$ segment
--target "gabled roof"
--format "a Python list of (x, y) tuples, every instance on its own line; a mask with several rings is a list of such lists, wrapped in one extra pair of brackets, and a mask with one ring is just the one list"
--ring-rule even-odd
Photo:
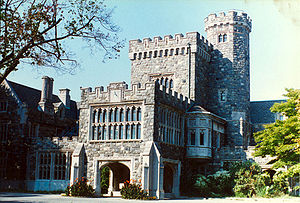
[[(37, 110), (41, 96), (41, 90), (39, 90), (20, 84), (7, 80), (6, 81), (9, 85), (15, 92), (22, 103), (26, 104), (30, 109)], [(75, 101), (71, 100), (70, 103), (70, 109), (66, 109), (66, 117), (68, 118), (77, 119), (77, 105)], [(52, 103), (55, 103), (62, 102), (59, 98), (58, 96), (53, 94), (52, 99)]]
[(271, 123), (275, 122), (275, 113), (272, 113), (270, 110), (271, 107), (276, 103), (286, 102), (286, 100), (270, 100), (268, 101), (256, 101), (250, 102), (250, 115), (251, 123), (256, 124), (260, 123), (263, 124)]

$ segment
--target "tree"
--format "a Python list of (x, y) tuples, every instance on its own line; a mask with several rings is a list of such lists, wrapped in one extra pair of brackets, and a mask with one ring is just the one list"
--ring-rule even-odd
[(117, 33), (120, 29), (112, 21), (112, 9), (108, 9), (104, 3), (104, 0), (0, 0), (0, 84), (12, 71), (16, 71), (18, 66), (21, 62), (39, 66), (48, 66), (65, 71), (72, 71), (78, 64), (72, 56), (71, 51), (66, 48), (68, 40), (81, 39), (85, 41), (93, 51), (101, 49), (105, 51), (104, 60), (117, 57), (120, 48), (124, 47), (124, 41), (118, 39)]
[(255, 140), (257, 144), (255, 151), (255, 156), (263, 156), (270, 155), (276, 158), (269, 162), (270, 164), (274, 163), (273, 168), (278, 168), (286, 166), (291, 166), (299, 163), (300, 153), (300, 90), (296, 89), (286, 89), (287, 91), (286, 97), (288, 97), (287, 102), (283, 103), (276, 103), (271, 107), (271, 111), (275, 113), (279, 113), (287, 118), (284, 120), (276, 120), (276, 122), (272, 124), (265, 125), (265, 130), (258, 132), (254, 134)]

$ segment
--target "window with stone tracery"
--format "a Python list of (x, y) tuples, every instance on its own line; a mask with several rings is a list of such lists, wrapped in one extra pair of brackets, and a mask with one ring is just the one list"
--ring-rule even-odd
[[(90, 140), (108, 140), (131, 139), (141, 139), (141, 130), (142, 112), (141, 107), (137, 106), (131, 106), (127, 107), (123, 106), (125, 107), (121, 107), (95, 108), (93, 111), (93, 115), (99, 113), (103, 114), (103, 120), (97, 119), (96, 118), (96, 122), (91, 122), (91, 135)], [(106, 112), (109, 112), (108, 119), (104, 119)]]
[[(70, 154), (62, 152), (40, 152), (38, 155), (38, 178), (41, 179), (65, 180), (69, 179), (69, 177), (70, 171), (66, 170), (71, 168), (69, 167), (70, 159)], [(69, 157), (69, 161), (68, 163), (67, 156)]]
[(181, 139), (183, 131), (182, 128), (183, 124), (182, 122), (183, 120), (180, 114), (176, 112), (169, 110), (165, 108), (159, 108), (159, 135), (159, 140), (163, 142), (172, 144), (181, 145)]

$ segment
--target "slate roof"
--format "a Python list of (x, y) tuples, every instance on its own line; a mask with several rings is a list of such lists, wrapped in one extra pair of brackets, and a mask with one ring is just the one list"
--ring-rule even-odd
[(250, 118), (252, 123), (255, 124), (264, 124), (271, 123), (275, 122), (275, 113), (272, 113), (270, 110), (274, 103), (277, 103), (286, 102), (286, 100), (271, 100), (267, 101), (256, 101), (250, 102)]
[[(6, 80), (13, 89), (17, 95), (18, 97), (22, 102), (23, 103), (27, 104), (28, 108), (37, 110), (39, 101), (40, 101), (41, 95), (41, 90), (39, 90), (20, 84), (7, 80)], [(76, 102), (72, 100), (70, 102), (70, 109), (66, 109), (66, 116), (67, 118), (78, 119), (77, 106)], [(62, 102), (59, 98), (58, 96), (53, 94), (52, 99), (52, 101), (53, 103)]]
[(208, 111), (199, 105), (196, 104), (192, 106), (188, 111), (189, 112), (200, 112), (205, 113), (203, 112), (210, 113)]

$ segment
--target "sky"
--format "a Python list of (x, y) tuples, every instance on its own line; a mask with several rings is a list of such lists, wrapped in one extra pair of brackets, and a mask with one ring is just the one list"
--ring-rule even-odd
[(111, 82), (126, 81), (130, 86), (130, 61), (128, 58), (128, 41), (134, 39), (140, 39), (157, 36), (174, 35), (178, 33), (186, 34), (188, 32), (198, 31), (202, 35), (206, 37), (204, 29), (204, 18), (213, 13), (217, 13), (234, 9), (238, 11), (242, 11), (248, 14), (252, 20), (252, 31), (250, 34), (250, 95), (251, 101), (284, 99), (285, 88), (293, 88), (300, 89), (300, 15), (300, 0), (179, 0), (106, 0), (108, 7), (114, 8), (113, 21), (121, 27), (121, 31), (118, 33), (120, 38), (126, 40), (125, 46), (120, 53), (120, 58), (102, 62), (104, 53), (100, 49), (98, 53), (92, 54), (85, 44), (71, 44), (70, 48), (76, 54), (76, 58), (81, 66), (75, 72), (75, 74), (62, 74), (52, 69), (31, 67), (31, 66), (21, 64), (18, 68), (19, 70), (8, 75), (8, 79), (40, 90), (42, 86), (42, 76), (47, 75), (54, 78), (54, 94), (59, 94), (59, 89), (64, 88), (69, 88), (72, 100), (80, 101), (80, 87), (89, 87), (106, 86)]

